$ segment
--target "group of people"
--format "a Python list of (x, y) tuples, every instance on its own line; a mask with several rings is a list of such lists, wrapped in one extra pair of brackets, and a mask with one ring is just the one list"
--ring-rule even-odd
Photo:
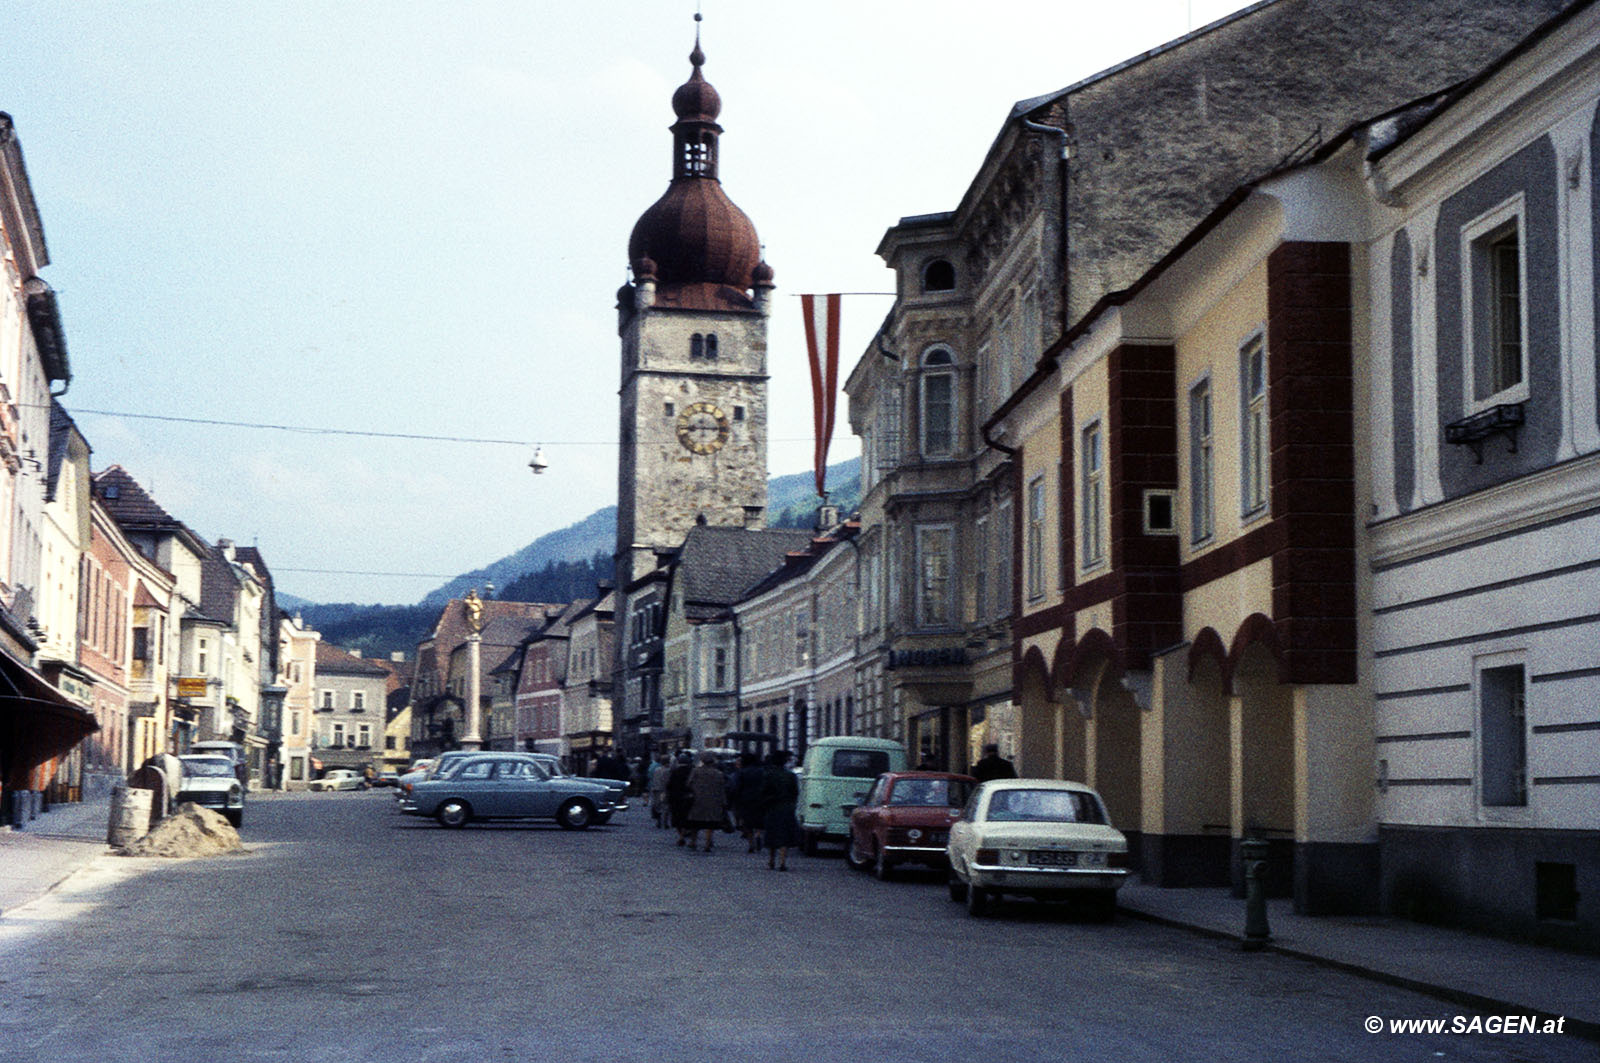
[(742, 752), (732, 772), (720, 768), (715, 751), (701, 751), (697, 764), (691, 753), (682, 750), (674, 757), (661, 753), (651, 771), (649, 782), (651, 811), (657, 826), (677, 829), (677, 845), (711, 853), (716, 833), (737, 831), (751, 853), (766, 850), (770, 870), (787, 871), (788, 850), (800, 842), (797, 818), (798, 782), (788, 766), (793, 754), (779, 749), (763, 758), (755, 752)]

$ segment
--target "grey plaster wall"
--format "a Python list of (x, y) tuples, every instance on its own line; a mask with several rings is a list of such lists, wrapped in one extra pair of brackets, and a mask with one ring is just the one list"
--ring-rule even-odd
[[(1587, 168), (1591, 185), (1592, 205), (1591, 213), (1593, 236), (1593, 261), (1600, 265), (1600, 174), (1596, 174), (1596, 160), (1600, 158), (1600, 108), (1597, 108), (1595, 120), (1591, 132), (1591, 141)], [(1600, 282), (1595, 287), (1594, 313), (1597, 325), (1600, 325)], [(1596, 409), (1600, 412), (1600, 371), (1596, 372)], [(1596, 344), (1595, 353), (1598, 370), (1600, 368), (1600, 344)]]
[(1055, 101), (1053, 120), (1066, 119), (1075, 143), (1067, 208), (1070, 245), (1069, 314), (1075, 322), (1105, 293), (1127, 287), (1239, 184), (1274, 167), (1289, 154), (1337, 135), (1351, 124), (1455, 83), (1476, 72), (1565, 6), (1559, 0), (1281, 0), (1228, 25)]
[(1410, 509), (1414, 490), (1414, 426), (1413, 363), (1414, 357), (1412, 327), (1413, 306), (1412, 271), (1412, 250), (1408, 233), (1403, 230), (1396, 234), (1391, 254), (1390, 270), (1391, 298), (1393, 446), (1394, 456), (1394, 487), (1397, 505), (1403, 511)]
[(1560, 366), (1557, 187), (1555, 151), (1548, 136), (1542, 136), (1445, 201), (1439, 211), (1434, 240), (1437, 283), (1437, 391), (1441, 427), (1466, 415), (1461, 262), (1462, 230), (1470, 221), (1521, 191), (1525, 202), (1526, 349), (1529, 395), (1515, 453), (1509, 453), (1509, 443), (1495, 437), (1484, 444), (1481, 465), (1469, 446), (1441, 444), (1440, 481), (1447, 499), (1534, 472), (1553, 463), (1560, 436), (1562, 385)]

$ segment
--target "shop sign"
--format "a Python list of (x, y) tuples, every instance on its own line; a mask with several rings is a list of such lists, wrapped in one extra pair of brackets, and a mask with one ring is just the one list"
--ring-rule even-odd
[(176, 682), (176, 697), (205, 697), (207, 693), (207, 681), (205, 677), (177, 677)]
[(891, 669), (911, 667), (918, 668), (959, 667), (968, 663), (965, 647), (960, 645), (953, 646), (890, 650), (887, 668)]

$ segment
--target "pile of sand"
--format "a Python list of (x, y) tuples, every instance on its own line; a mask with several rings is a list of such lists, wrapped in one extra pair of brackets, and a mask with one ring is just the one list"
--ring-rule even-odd
[(184, 802), (173, 815), (163, 820), (148, 834), (132, 843), (123, 850), (125, 855), (182, 858), (214, 855), (242, 850), (242, 844), (238, 832), (221, 814), (190, 802)]

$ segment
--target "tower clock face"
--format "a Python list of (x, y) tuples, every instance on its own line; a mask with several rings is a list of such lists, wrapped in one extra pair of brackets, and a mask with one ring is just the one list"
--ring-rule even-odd
[(730, 422), (722, 410), (713, 404), (705, 402), (696, 402), (686, 407), (677, 418), (676, 432), (679, 442), (693, 454), (708, 455), (720, 450), (727, 440), (730, 432)]

